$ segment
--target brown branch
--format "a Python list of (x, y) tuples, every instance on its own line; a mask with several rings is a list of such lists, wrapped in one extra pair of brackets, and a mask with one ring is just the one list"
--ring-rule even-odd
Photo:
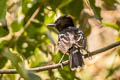
[[(116, 42), (103, 48), (90, 52), (90, 55), (89, 56), (86, 54), (83, 56), (86, 58), (90, 57), (91, 56), (95, 55), (99, 53), (103, 52), (115, 47), (120, 45), (120, 41), (119, 41), (117, 42)], [(55, 69), (60, 67), (60, 64), (59, 63), (57, 64), (50, 65), (39, 67), (28, 69), (30, 71), (37, 71), (35, 72), (43, 71), (51, 69)], [(15, 69), (9, 69), (5, 70), (0, 70), (0, 74), (16, 74), (17, 73)], [(68, 63), (69, 65), (69, 61), (67, 60), (61, 63), (63, 63), (63, 66), (67, 65)]]

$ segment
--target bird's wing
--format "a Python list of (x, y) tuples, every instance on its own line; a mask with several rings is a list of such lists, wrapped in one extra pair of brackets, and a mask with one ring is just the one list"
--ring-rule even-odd
[(75, 32), (74, 38), (75, 40), (75, 44), (81, 48), (84, 49), (86, 48), (86, 42), (83, 32), (79, 29), (78, 28)]
[(70, 36), (66, 33), (62, 34), (59, 34), (58, 46), (60, 50), (64, 53), (68, 53), (67, 52), (69, 49), (70, 48), (72, 47), (72, 43), (70, 43)]

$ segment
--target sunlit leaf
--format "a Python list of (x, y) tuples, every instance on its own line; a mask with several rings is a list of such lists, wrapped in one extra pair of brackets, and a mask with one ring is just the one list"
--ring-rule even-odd
[[(64, 54), (60, 51), (55, 55), (53, 56), (53, 60), (51, 60), (55, 62), (58, 63), (63, 55)], [(70, 59), (69, 58), (69, 56), (67, 55), (65, 55), (63, 61)]]
[(118, 41), (120, 41), (120, 30), (119, 33), (115, 40)]
[(72, 0), (66, 0), (57, 7), (60, 8), (61, 8), (69, 4)]
[(0, 0), (0, 23), (1, 21), (4, 22), (5, 21), (5, 17), (7, 8), (6, 2), (7, 4), (7, 0)]
[(120, 58), (120, 49), (117, 50), (119, 51), (117, 51)]
[(44, 20), (45, 27), (47, 23), (48, 24), (55, 22), (54, 21), (55, 12), (51, 11), (48, 13), (52, 15), (51, 16), (45, 15)]
[(70, 0), (52, 0), (47, 3), (50, 7), (51, 5), (52, 10), (55, 11), (57, 10), (55, 9), (59, 7), (60, 8), (64, 6), (69, 3)]
[(112, 28), (118, 31), (120, 30), (120, 28), (117, 24), (113, 24), (108, 22), (103, 22), (104, 25), (108, 27)]
[(62, 56), (62, 53), (58, 52), (57, 54), (53, 56), (52, 61), (55, 61), (53, 62), (58, 63)]
[(17, 79), (16, 75), (17, 76), (16, 74), (8, 74), (10, 75), (5, 75), (4, 78), (3, 76), (1, 80), (4, 79), (2, 80), (6, 79), (5, 80), (7, 79), (12, 80), (16, 80)]
[(26, 14), (33, 5), (33, 0), (22, 0), (22, 9), (23, 13), (25, 13)]

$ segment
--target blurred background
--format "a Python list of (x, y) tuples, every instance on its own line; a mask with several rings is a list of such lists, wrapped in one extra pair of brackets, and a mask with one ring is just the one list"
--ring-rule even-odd
[[(57, 48), (58, 32), (56, 29), (46, 27), (46, 23), (47, 24), (54, 22), (58, 17), (66, 14), (72, 17), (76, 26), (81, 29), (84, 33), (87, 40), (87, 48), (90, 52), (106, 46), (120, 40), (120, 0), (0, 0), (0, 70), (12, 69), (16, 69), (19, 74), (0, 74), (0, 80), (120, 80), (120, 47), (117, 47), (91, 57), (91, 59), (85, 59), (85, 66), (74, 71), (70, 71), (69, 65), (65, 66), (64, 67), (63, 69), (59, 68), (40, 72), (35, 73), (26, 71), (26, 68), (32, 68), (53, 64), (57, 64), (61, 58), (62, 54)], [(66, 55), (64, 59), (64, 60), (68, 60), (69, 57)]]

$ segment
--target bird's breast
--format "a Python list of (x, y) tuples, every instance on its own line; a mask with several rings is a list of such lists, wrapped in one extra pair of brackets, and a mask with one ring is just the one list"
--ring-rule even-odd
[(85, 43), (83, 42), (85, 42), (84, 37), (82, 31), (76, 28), (72, 30), (63, 31), (63, 32), (59, 34), (58, 45), (59, 49), (64, 53), (67, 53), (69, 49), (74, 45), (72, 44), (75, 44), (79, 47), (85, 47)]

